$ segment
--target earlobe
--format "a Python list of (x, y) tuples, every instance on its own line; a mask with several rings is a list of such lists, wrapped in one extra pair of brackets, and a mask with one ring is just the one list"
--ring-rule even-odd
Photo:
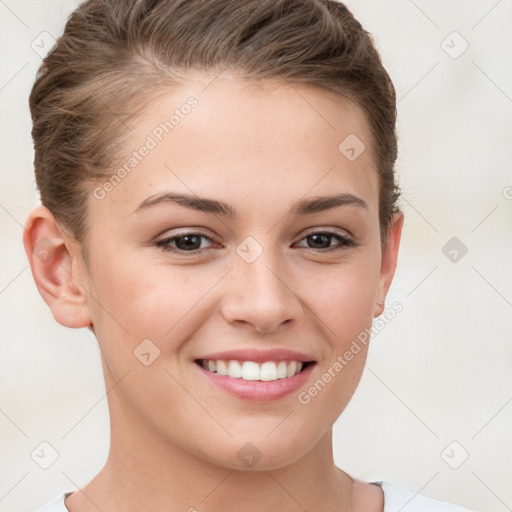
[(26, 221), (23, 239), (25, 250), (30, 263), (32, 274), (36, 285), (41, 295), (50, 308), (55, 319), (61, 324), (67, 327), (75, 328), (88, 327), (92, 322), (87, 301), (86, 292), (82, 289), (77, 278), (82, 269), (79, 257), (78, 244), (65, 234), (53, 215), (47, 208), (40, 206), (33, 210)]
[(400, 242), (404, 219), (403, 213), (399, 211), (393, 215), (388, 229), (386, 243), (382, 254), (379, 284), (376, 299), (376, 305), (374, 317), (378, 316), (383, 313), (385, 300), (392, 281), (394, 276), (397, 263)]

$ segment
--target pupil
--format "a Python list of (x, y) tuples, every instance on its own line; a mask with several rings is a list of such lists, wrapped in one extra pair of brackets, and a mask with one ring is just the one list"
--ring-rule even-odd
[(322, 234), (316, 234), (312, 235), (309, 235), (310, 242), (313, 241), (313, 247), (318, 247), (318, 244), (322, 245), (322, 243), (326, 243), (328, 248), (329, 245), (330, 235)]
[(192, 249), (198, 249), (200, 246), (200, 237), (196, 235), (187, 235), (177, 238), (175, 242), (177, 247), (181, 250)]

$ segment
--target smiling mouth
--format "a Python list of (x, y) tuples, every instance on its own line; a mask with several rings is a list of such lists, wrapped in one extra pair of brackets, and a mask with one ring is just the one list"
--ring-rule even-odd
[(250, 381), (274, 381), (280, 379), (286, 379), (298, 374), (305, 370), (309, 366), (316, 363), (313, 361), (304, 362), (295, 360), (286, 360), (261, 362), (232, 360), (217, 360), (197, 359), (193, 361), (207, 371), (236, 379), (240, 379)]

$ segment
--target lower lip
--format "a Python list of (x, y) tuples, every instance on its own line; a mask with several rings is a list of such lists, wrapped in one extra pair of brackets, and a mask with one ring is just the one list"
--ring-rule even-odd
[(315, 363), (311, 363), (303, 370), (294, 376), (272, 381), (251, 381), (240, 378), (233, 378), (208, 371), (203, 368), (196, 363), (193, 363), (202, 374), (213, 384), (232, 395), (243, 399), (255, 401), (268, 401), (277, 400), (299, 389), (305, 382), (309, 376)]

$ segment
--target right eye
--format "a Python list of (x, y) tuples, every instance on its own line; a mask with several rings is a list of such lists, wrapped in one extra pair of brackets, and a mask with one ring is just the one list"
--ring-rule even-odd
[(173, 235), (175, 236), (165, 238), (156, 242), (155, 245), (165, 251), (183, 254), (197, 254), (202, 252), (206, 248), (202, 242), (202, 239), (213, 242), (211, 238), (201, 233), (188, 232), (178, 235)]

